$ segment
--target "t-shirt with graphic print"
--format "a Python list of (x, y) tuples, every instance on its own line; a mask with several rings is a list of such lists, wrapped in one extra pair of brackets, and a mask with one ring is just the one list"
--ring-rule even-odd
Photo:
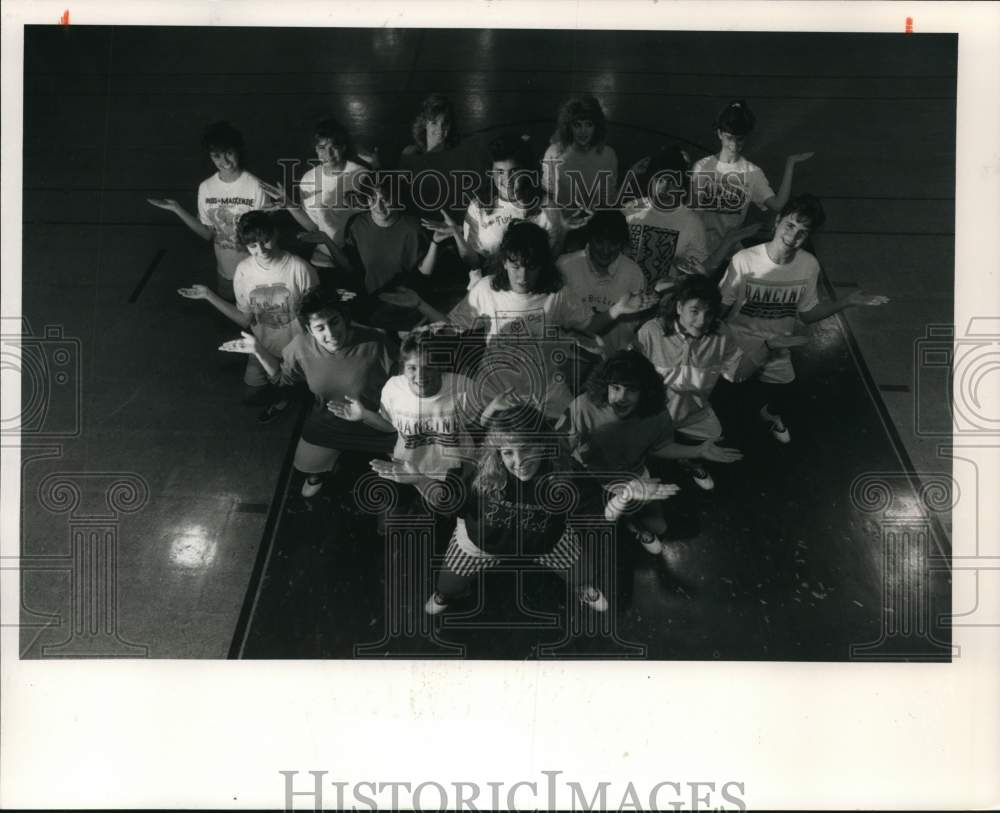
[[(621, 297), (632, 292), (644, 290), (647, 286), (643, 273), (631, 259), (621, 254), (610, 264), (607, 274), (598, 274), (590, 260), (589, 250), (585, 249), (565, 254), (556, 263), (568, 290), (593, 313), (607, 312)], [(620, 320), (601, 336), (604, 353), (611, 353), (624, 348), (633, 340), (639, 317)], [(601, 352), (593, 337), (578, 334), (578, 344), (591, 352)]]
[(297, 256), (286, 252), (280, 257), (273, 259), (267, 267), (260, 265), (255, 257), (249, 256), (238, 265), (234, 279), (235, 304), (238, 310), (252, 317), (251, 331), (270, 354), (279, 356), (294, 337), (302, 332), (297, 316), (300, 303), (305, 293), (318, 284), (316, 272), (310, 265)]
[(202, 224), (213, 229), (213, 246), (216, 258), (218, 275), (226, 279), (233, 279), (238, 264), (249, 255), (238, 239), (237, 224), (240, 216), (247, 212), (264, 208), (268, 200), (260, 181), (255, 175), (244, 170), (234, 181), (224, 182), (217, 173), (201, 183), (198, 190), (198, 218)]
[(626, 251), (642, 271), (649, 286), (662, 279), (676, 279), (686, 273), (706, 274), (704, 264), (709, 254), (705, 227), (698, 215), (683, 205), (667, 210), (657, 206), (648, 199), (642, 199), (626, 205), (623, 209), (628, 225), (630, 242)]
[(469, 402), (470, 380), (462, 375), (443, 373), (439, 391), (433, 396), (422, 397), (413, 393), (404, 375), (397, 375), (388, 380), (382, 390), (380, 414), (395, 427), (398, 434), (392, 457), (411, 463), (419, 472), (435, 479), (444, 480), (449, 471), (460, 467), (465, 460), (474, 461), (478, 456), (473, 442), (467, 431), (467, 425), (473, 417)]
[[(723, 305), (733, 307), (725, 321), (745, 354), (758, 352), (762, 343), (773, 336), (792, 335), (799, 313), (810, 310), (818, 304), (817, 285), (820, 268), (815, 256), (800, 248), (791, 261), (784, 264), (774, 263), (767, 253), (767, 244), (760, 244), (739, 252), (734, 256), (720, 285)], [(760, 380), (771, 383), (787, 383), (795, 379), (789, 351), (785, 349), (771, 352), (761, 371)]]
[(550, 332), (546, 329), (583, 329), (591, 320), (591, 313), (569, 288), (565, 287), (554, 293), (539, 293), (527, 294), (506, 290), (496, 291), (492, 285), (493, 277), (488, 275), (475, 284), (464, 299), (450, 313), (449, 320), (461, 329), (470, 329), (478, 318), (488, 318), (487, 343), (493, 342), (498, 337), (509, 336), (517, 338), (543, 338)]
[(564, 236), (561, 216), (558, 211), (549, 207), (543, 207), (529, 217), (526, 209), (518, 204), (502, 199), (497, 199), (495, 208), (490, 210), (477, 200), (473, 200), (468, 207), (463, 225), (463, 235), (470, 248), (480, 254), (491, 257), (498, 252), (507, 227), (512, 221), (523, 220), (534, 223), (545, 230), (549, 238), (550, 247), (556, 255), (561, 248)]
[(721, 163), (716, 155), (710, 155), (696, 162), (691, 174), (692, 208), (702, 220), (706, 231), (708, 253), (714, 252), (723, 241), (727, 233), (742, 226), (751, 202), (765, 211), (764, 202), (775, 195), (762, 169), (743, 157), (732, 163)]
[(475, 555), (514, 556), (534, 557), (552, 552), (565, 532), (572, 533), (573, 518), (587, 519), (589, 525), (604, 518), (604, 506), (602, 493), (596, 479), (587, 475), (576, 462), (563, 459), (556, 463), (557, 447), (554, 442), (549, 451), (553, 456), (542, 461), (538, 471), (529, 481), (523, 482), (504, 469), (505, 483), (498, 492), (477, 493), (467, 486), (468, 498), (460, 514), (464, 521), (467, 538), (457, 540), (473, 546), (468, 552)]

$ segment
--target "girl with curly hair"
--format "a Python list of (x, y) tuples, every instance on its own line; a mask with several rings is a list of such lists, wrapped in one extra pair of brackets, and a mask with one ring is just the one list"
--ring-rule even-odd
[[(605, 506), (600, 492), (562, 450), (558, 438), (537, 408), (521, 400), (496, 399), (484, 418), (487, 433), (478, 467), (468, 487), (468, 496), (461, 511), (435, 589), (424, 608), (431, 616), (443, 612), (453, 601), (467, 591), (477, 575), (496, 566), (514, 567), (532, 565), (553, 569), (564, 578), (581, 603), (598, 612), (607, 611), (608, 601), (587, 572), (589, 560), (573, 521), (577, 519), (615, 521), (622, 510), (622, 502), (613, 499)], [(630, 480), (620, 484), (620, 491), (653, 499), (662, 497), (663, 488), (654, 483)]]
[[(633, 350), (623, 350), (613, 355), (595, 368), (587, 382), (586, 390), (573, 401), (556, 427), (567, 433), (568, 443), (574, 457), (609, 484), (626, 476), (648, 480), (647, 458), (679, 460), (701, 458), (727, 463), (741, 459), (741, 453), (706, 442), (696, 447), (675, 442), (674, 425), (666, 406), (665, 394), (658, 372), (643, 355)], [(661, 537), (666, 530), (666, 522), (659, 502), (644, 506), (628, 520), (627, 527), (650, 554), (659, 554), (664, 550)], [(678, 486), (669, 485), (664, 497), (678, 492)], [(638, 506), (625, 503), (634, 513)]]
[(541, 401), (548, 416), (557, 417), (572, 397), (567, 383), (567, 371), (562, 369), (567, 357), (565, 350), (574, 346), (572, 341), (560, 342), (553, 338), (553, 331), (569, 330), (592, 335), (606, 333), (622, 316), (641, 312), (655, 305), (656, 297), (639, 289), (623, 294), (607, 311), (595, 313), (565, 287), (554, 263), (545, 233), (539, 226), (524, 222), (510, 224), (502, 241), (499, 270), (475, 283), (464, 299), (446, 316), (429, 305), (413, 292), (405, 289), (380, 296), (387, 302), (416, 308), (431, 321), (448, 321), (462, 330), (471, 330), (485, 321), (487, 349), (480, 367), (488, 377), (482, 386), (489, 398), (509, 389)]
[(412, 127), (413, 143), (403, 149), (403, 155), (424, 154), (448, 150), (458, 145), (460, 138), (451, 101), (441, 93), (433, 93), (424, 99), (420, 111), (414, 120)]
[(597, 99), (590, 94), (570, 99), (560, 108), (556, 130), (542, 160), (542, 186), (557, 205), (570, 209), (591, 209), (616, 199), (618, 185), (618, 160), (614, 149), (606, 144), (607, 124), (603, 109)]

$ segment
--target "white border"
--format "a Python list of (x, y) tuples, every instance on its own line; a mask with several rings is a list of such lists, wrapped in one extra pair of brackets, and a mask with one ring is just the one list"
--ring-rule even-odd
[[(979, 808), (1000, 805), (1000, 652), (996, 627), (954, 630), (963, 655), (951, 665), (610, 663), (164, 662), (112, 663), (17, 661), (17, 628), (4, 627), (0, 759), (0, 806), (281, 807), (284, 798), (280, 770), (326, 770), (338, 780), (541, 781), (541, 770), (564, 770), (568, 779), (649, 786), (659, 781), (743, 781), (749, 808)], [(905, 16), (914, 16), (916, 32), (960, 32), (957, 221), (958, 326), (973, 316), (997, 316), (1000, 243), (1000, 112), (1000, 6), (994, 3), (505, 2), (197, 2), (133, 4), (72, 1), (71, 24), (326, 26), (627, 28), (640, 20), (651, 28), (810, 31), (901, 32)], [(70, 0), (61, 2), (5, 2), (3, 6), (3, 135), (2, 204), (3, 316), (17, 315), (20, 298), (22, 23), (55, 23)], [(17, 550), (18, 468), (5, 449), (3, 475), (3, 554)], [(995, 579), (980, 579), (979, 605), (993, 618), (1000, 618)], [(3, 623), (16, 623), (15, 581), (3, 571)], [(975, 519), (960, 503), (953, 519), (957, 551)], [(994, 454), (980, 463), (986, 502), (999, 475)], [(995, 514), (979, 516), (981, 540), (999, 539)], [(967, 585), (956, 580), (956, 609), (971, 607)], [(4, 378), (4, 416), (19, 395)]]

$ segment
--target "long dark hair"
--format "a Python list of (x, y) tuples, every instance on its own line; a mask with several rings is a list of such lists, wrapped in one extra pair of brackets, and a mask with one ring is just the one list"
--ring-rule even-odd
[(538, 268), (538, 275), (533, 287), (532, 293), (554, 293), (562, 289), (562, 277), (553, 259), (548, 236), (544, 229), (533, 223), (526, 221), (513, 221), (507, 227), (497, 255), (495, 271), (492, 276), (491, 285), (494, 291), (510, 291), (510, 283), (504, 261), (509, 260), (522, 264), (527, 268)]

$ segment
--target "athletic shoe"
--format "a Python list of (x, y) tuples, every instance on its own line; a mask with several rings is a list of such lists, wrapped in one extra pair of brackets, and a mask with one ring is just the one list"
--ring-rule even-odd
[(288, 399), (284, 399), (271, 404), (258, 414), (257, 418), (257, 422), (261, 424), (266, 424), (270, 423), (280, 416), (285, 411), (289, 404)]
[(635, 535), (639, 542), (646, 551), (652, 555), (657, 555), (661, 553), (663, 549), (662, 541), (654, 534), (629, 522), (627, 528)]
[(309, 498), (316, 495), (321, 489), (323, 487), (324, 481), (322, 477), (310, 475), (303, 482), (301, 493), (303, 497)]
[(761, 409), (759, 414), (762, 420), (769, 424), (770, 432), (774, 439), (783, 444), (789, 444), (791, 440), (790, 433), (784, 424), (780, 416), (770, 413), (765, 405)]
[(598, 589), (589, 585), (580, 590), (578, 597), (581, 603), (597, 612), (607, 612), (609, 604), (603, 593)]
[(448, 607), (448, 603), (440, 594), (435, 591), (425, 604), (424, 609), (425, 613), (432, 616), (444, 612)]
[(714, 489), (715, 485), (714, 480), (709, 472), (703, 466), (698, 465), (691, 467), (690, 472), (696, 485), (706, 491), (710, 491)]

